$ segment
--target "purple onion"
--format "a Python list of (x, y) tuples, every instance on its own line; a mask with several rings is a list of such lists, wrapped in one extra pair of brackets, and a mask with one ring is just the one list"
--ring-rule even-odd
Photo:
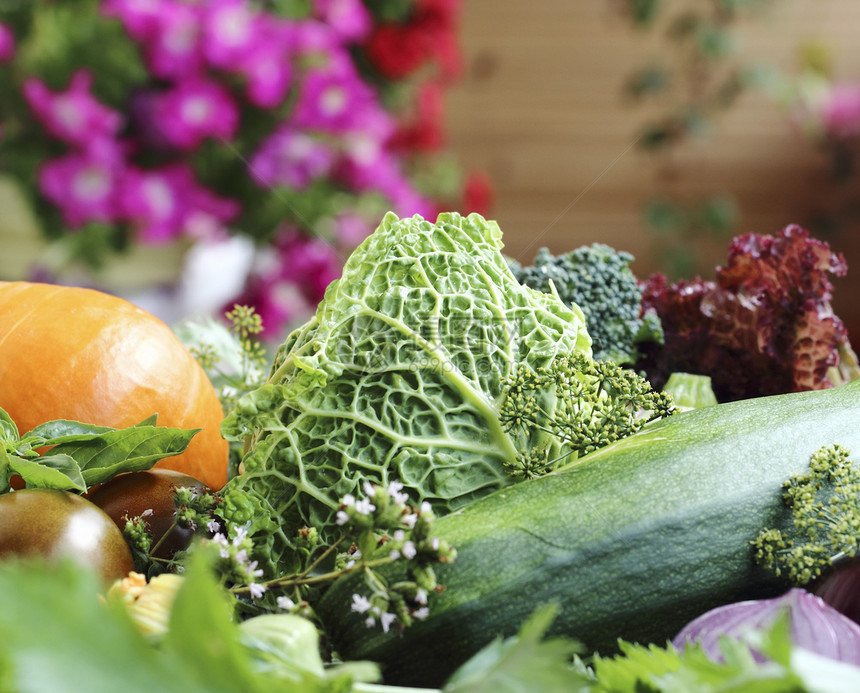
[(860, 561), (852, 559), (840, 565), (819, 582), (813, 591), (832, 607), (854, 621), (860, 624)]
[(752, 631), (766, 629), (772, 625), (784, 608), (789, 610), (792, 641), (794, 645), (828, 658), (860, 666), (860, 626), (827, 604), (821, 598), (802, 589), (794, 588), (778, 598), (738, 602), (713, 609), (695, 619), (682, 629), (673, 641), (673, 645), (680, 649), (688, 642), (698, 642), (709, 657), (717, 661), (723, 661), (719, 646), (719, 638), (724, 635), (737, 640), (742, 639)]

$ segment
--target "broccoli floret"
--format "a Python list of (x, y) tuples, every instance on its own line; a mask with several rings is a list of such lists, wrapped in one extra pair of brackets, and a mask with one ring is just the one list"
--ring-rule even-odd
[(792, 529), (787, 532), (776, 529), (764, 529), (753, 543), (756, 560), (779, 575), (786, 573), (792, 583), (802, 586), (819, 577), (838, 560), (855, 556), (860, 552), (860, 471), (849, 458), (849, 452), (839, 444), (820, 448), (812, 455), (808, 473), (792, 476), (784, 485), (783, 501), (791, 510)]
[(522, 284), (547, 293), (552, 293), (551, 284), (564, 303), (577, 305), (585, 315), (587, 330), (593, 341), (592, 349), (596, 360), (610, 360), (620, 364), (634, 364), (639, 356), (638, 344), (645, 342), (662, 343), (663, 335), (659, 319), (654, 311), (641, 316), (642, 290), (629, 265), (634, 259), (630, 253), (616, 250), (607, 245), (595, 243), (589, 246), (583, 246), (567, 253), (555, 256), (546, 248), (539, 249), (533, 265), (523, 268), (511, 263), (511, 270)]

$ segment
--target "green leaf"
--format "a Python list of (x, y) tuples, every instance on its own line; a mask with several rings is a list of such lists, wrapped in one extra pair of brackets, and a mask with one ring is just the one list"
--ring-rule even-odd
[(0, 408), (0, 437), (3, 443), (10, 445), (18, 441), (19, 437), (19, 432), (17, 426), (6, 411)]
[(586, 680), (583, 674), (574, 670), (571, 665), (572, 657), (578, 648), (577, 644), (565, 638), (543, 639), (557, 612), (557, 606), (550, 604), (539, 608), (521, 628), (517, 636), (504, 640), (496, 639), (471, 658), (454, 673), (443, 689), (443, 693), (513, 693), (532, 690), (548, 693), (569, 693), (576, 684), (583, 685)]
[(120, 604), (106, 605), (99, 597), (99, 583), (95, 575), (72, 562), (51, 565), (4, 561), (0, 566), (0, 659), (0, 689), (6, 693), (117, 693), (206, 693), (206, 689), (194, 683), (180, 662), (171, 661), (149, 645), (138, 632)]
[(69, 442), (61, 443), (52, 449), (53, 454), (66, 454), (74, 458), (80, 464), (85, 482), (89, 485), (100, 483), (121, 472), (146, 470), (150, 468), (160, 459), (179, 454), (185, 451), (192, 438), (200, 429), (188, 430), (173, 428), (145, 426), (135, 426), (127, 429), (114, 429), (93, 438), (75, 437)]
[(269, 693), (266, 681), (253, 670), (249, 653), (242, 643), (236, 625), (232, 622), (230, 598), (217, 582), (209, 569), (209, 559), (205, 551), (195, 551), (185, 574), (186, 578), (176, 597), (171, 613), (168, 631), (162, 643), (161, 647), (190, 666), (197, 684), (214, 693), (222, 691), (243, 691), (247, 693)]
[(38, 425), (22, 437), (22, 441), (32, 442), (33, 447), (39, 447), (77, 439), (89, 439), (117, 429), (68, 420), (55, 420)]
[(26, 459), (16, 456), (8, 456), (8, 464), (13, 473), (20, 475), (28, 487), (47, 488), (63, 490), (73, 490), (84, 492), (88, 489), (79, 466), (75, 459), (65, 454), (54, 454), (32, 459)]

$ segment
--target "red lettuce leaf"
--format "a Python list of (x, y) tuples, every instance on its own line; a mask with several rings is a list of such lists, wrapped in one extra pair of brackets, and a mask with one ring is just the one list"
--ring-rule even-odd
[(662, 387), (671, 372), (680, 371), (710, 375), (717, 398), (721, 401), (831, 387), (830, 370), (840, 364), (840, 351), (847, 347), (847, 333), (843, 322), (833, 313), (830, 303), (833, 288), (827, 275), (842, 276), (848, 270), (843, 255), (833, 253), (825, 242), (812, 238), (807, 230), (792, 224), (775, 236), (752, 234), (736, 237), (729, 246), (727, 266), (717, 268), (715, 281), (697, 279), (670, 284), (664, 275), (655, 274), (643, 284), (643, 311), (654, 310), (661, 319), (666, 343), (649, 347), (637, 367), (644, 370), (655, 387)]

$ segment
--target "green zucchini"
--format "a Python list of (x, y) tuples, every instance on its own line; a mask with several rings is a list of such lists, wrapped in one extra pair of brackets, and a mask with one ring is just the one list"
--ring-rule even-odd
[(589, 651), (614, 652), (618, 639), (664, 644), (689, 620), (717, 604), (778, 594), (787, 587), (754, 563), (750, 543), (764, 526), (784, 527), (789, 516), (781, 501), (781, 486), (789, 475), (806, 470), (811, 454), (823, 445), (838, 443), (860, 454), (860, 380), (838, 388), (733, 402), (678, 414), (588, 456), (570, 469), (503, 489), (437, 521), (437, 532), (458, 548), (458, 561), (438, 569), (439, 580), (447, 589), (430, 599), (431, 617), (397, 634), (366, 628), (362, 618), (348, 612), (352, 593), (362, 588), (353, 576), (334, 582), (317, 606), (339, 655), (352, 659), (369, 659), (381, 662), (388, 684), (437, 686), (463, 661), (496, 636), (511, 636), (539, 604), (556, 601), (560, 611), (552, 630), (579, 639)]

